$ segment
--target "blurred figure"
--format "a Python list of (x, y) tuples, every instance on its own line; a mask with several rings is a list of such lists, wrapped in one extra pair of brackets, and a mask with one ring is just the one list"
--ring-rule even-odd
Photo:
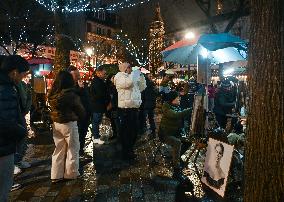
[(52, 156), (51, 179), (54, 183), (61, 181), (63, 179), (76, 179), (80, 175), (78, 170), (79, 168), (79, 151), (80, 147), (78, 130), (77, 121), (85, 117), (85, 111), (81, 103), (80, 98), (76, 93), (74, 89), (74, 81), (71, 74), (66, 71), (60, 71), (56, 76), (48, 98), (50, 104), (51, 110), (51, 117), (53, 121), (53, 137), (55, 145), (55, 149)]
[(0, 201), (6, 202), (8, 199), (8, 194), (12, 186), (13, 182), (14, 160), (14, 156), (16, 152), (17, 147), (17, 143), (22, 141), (23, 138), (27, 135), (27, 131), (24, 120), (22, 114), (19, 97), (19, 93), (17, 89), (17, 84), (26, 76), (29, 69), (29, 65), (27, 61), (23, 58), (17, 55), (12, 55), (5, 57), (0, 57)]
[(70, 72), (74, 80), (75, 84), (75, 92), (80, 98), (82, 104), (85, 110), (86, 114), (82, 119), (80, 117), (77, 122), (78, 126), (79, 137), (80, 145), (80, 149), (79, 154), (82, 158), (84, 155), (85, 140), (88, 130), (88, 129), (90, 122), (91, 113), (90, 98), (88, 90), (88, 88), (81, 79), (79, 70), (75, 67), (74, 66), (70, 66), (67, 70)]
[(181, 174), (180, 160), (182, 143), (180, 138), (181, 138), (184, 123), (184, 118), (188, 116), (191, 112), (191, 109), (187, 109), (183, 110), (179, 107), (180, 103), (180, 100), (179, 93), (175, 91), (171, 91), (168, 95), (167, 100), (168, 101), (163, 104), (162, 111), (162, 117), (159, 130), (159, 139), (163, 142), (173, 147), (173, 155), (174, 173), (173, 177), (175, 178), (180, 176)]
[(171, 89), (170, 86), (170, 77), (169, 75), (165, 75), (163, 78), (159, 87), (159, 93), (162, 99), (162, 101), (163, 103), (166, 99), (167, 94), (169, 93)]
[(110, 74), (107, 78), (106, 82), (108, 90), (109, 94), (110, 92), (111, 101), (111, 105), (106, 114), (106, 116), (110, 119), (111, 123), (112, 130), (113, 132), (113, 136), (108, 140), (112, 140), (118, 137), (118, 124), (119, 126), (118, 119), (118, 94), (116, 88), (114, 84), (114, 79), (115, 75), (114, 74)]
[(151, 132), (150, 131), (149, 138), (151, 139), (156, 137), (156, 131), (155, 133), (156, 127), (154, 117), (154, 112), (156, 105), (156, 100), (158, 93), (156, 89), (155, 84), (149, 77), (149, 73), (145, 75), (146, 85), (147, 86), (146, 88), (141, 94), (142, 99), (142, 103), (140, 107), (139, 118), (140, 128), (139, 128), (141, 133), (144, 133), (147, 129), (147, 124), (146, 119), (148, 118), (149, 123)]
[(213, 111), (214, 107), (214, 101), (216, 92), (215, 88), (212, 83), (209, 85), (208, 86), (208, 97), (209, 103), (208, 102), (209, 106), (208, 104), (209, 111)]
[(214, 111), (216, 118), (217, 121), (220, 127), (224, 129), (226, 128), (227, 119), (226, 115), (232, 113), (232, 109), (234, 108), (235, 102), (234, 95), (232, 91), (231, 90), (231, 86), (230, 82), (225, 80), (221, 82), (221, 86), (216, 94), (215, 101)]
[(138, 132), (137, 130), (139, 126), (138, 119), (138, 111), (140, 106), (142, 102), (141, 97), (141, 93), (146, 87), (146, 83), (145, 79), (140, 70), (136, 70), (132, 72), (132, 69), (129, 63), (123, 63), (119, 65), (119, 71), (115, 76), (114, 81), (118, 94), (118, 103), (119, 125), (119, 134), (121, 142), (122, 148), (122, 158), (125, 160), (133, 160), (135, 157), (134, 150), (134, 144), (135, 144)]
[(110, 105), (111, 100), (107, 85), (104, 80), (106, 76), (106, 70), (101, 66), (96, 69), (94, 77), (91, 83), (90, 90), (91, 99), (92, 117), (92, 127), (93, 143), (96, 144), (104, 144), (104, 141), (100, 139), (99, 129), (99, 125), (101, 124), (104, 112), (105, 114), (107, 110), (107, 109)]

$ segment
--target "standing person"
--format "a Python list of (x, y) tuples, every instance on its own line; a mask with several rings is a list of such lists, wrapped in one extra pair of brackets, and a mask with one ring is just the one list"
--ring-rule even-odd
[(27, 134), (27, 130), (24, 126), (24, 122), (21, 111), (20, 106), (20, 102), (16, 84), (18, 84), (26, 75), (29, 69), (29, 65), (27, 61), (21, 57), (17, 55), (13, 55), (2, 58), (3, 60), (0, 69), (0, 201), (6, 202), (8, 199), (8, 194), (12, 186), (13, 182), (14, 160), (14, 155), (16, 151), (17, 142), (20, 142)]
[(110, 74), (107, 78), (107, 79), (106, 83), (108, 88), (108, 92), (110, 93), (111, 101), (111, 109), (107, 111), (106, 115), (111, 121), (111, 125), (113, 133), (113, 136), (108, 140), (112, 140), (118, 137), (118, 100), (118, 94), (116, 88), (114, 84), (114, 74)]
[[(31, 90), (28, 85), (29, 84), (25, 83), (22, 79), (17, 85), (20, 101), (20, 106), (22, 117), (24, 121), (24, 125), (26, 129), (27, 127), (27, 125), (25, 117), (29, 112), (30, 111), (32, 102), (31, 97)], [(31, 166), (28, 162), (22, 161), (23, 157), (25, 154), (27, 147), (27, 137), (25, 137), (22, 141), (18, 143), (17, 148), (17, 152), (15, 155), (15, 169), (17, 166), (20, 171), (20, 168), (27, 168)]]
[(156, 137), (156, 131), (155, 133), (156, 127), (154, 119), (154, 111), (156, 106), (157, 90), (156, 90), (154, 82), (149, 78), (149, 74), (146, 74), (145, 78), (146, 82), (146, 86), (147, 86), (144, 91), (143, 90), (141, 94), (142, 98), (142, 103), (140, 108), (141, 108), (140, 130), (144, 131), (147, 125), (146, 124), (146, 118), (148, 118), (150, 126), (151, 133), (149, 134), (149, 138), (152, 139)]
[(209, 111), (213, 111), (214, 107), (214, 101), (216, 92), (215, 88), (212, 83), (209, 85), (208, 86), (208, 96), (209, 104), (208, 108), (209, 106)]
[(162, 100), (163, 103), (166, 99), (167, 95), (171, 90), (170, 85), (170, 77), (169, 75), (165, 75), (162, 80), (159, 88), (159, 92), (161, 96)]
[(129, 63), (120, 63), (119, 68), (120, 72), (117, 73), (114, 79), (114, 83), (118, 92), (118, 103), (119, 125), (120, 123), (119, 130), (119, 135), (121, 140), (122, 150), (122, 158), (125, 160), (133, 160), (135, 157), (134, 151), (133, 151), (137, 136), (138, 130), (137, 132), (138, 124), (138, 111), (140, 106), (142, 102), (141, 97), (141, 93), (146, 87), (146, 82), (144, 77), (141, 73), (139, 69), (132, 72), (132, 69)]
[(105, 142), (100, 139), (99, 129), (99, 125), (100, 125), (102, 121), (103, 115), (107, 110), (107, 109), (110, 105), (110, 94), (109, 94), (107, 86), (104, 80), (106, 76), (106, 70), (101, 66), (96, 69), (94, 77), (91, 83), (90, 90), (91, 99), (92, 117), (92, 127), (93, 143), (96, 144), (105, 144), (103, 143)]
[(214, 111), (216, 118), (217, 121), (220, 127), (224, 129), (226, 128), (227, 119), (226, 115), (232, 113), (232, 110), (235, 104), (234, 96), (232, 91), (231, 90), (231, 85), (229, 81), (226, 80), (221, 82), (221, 86), (217, 93), (216, 92)]
[(50, 104), (51, 110), (51, 117), (53, 121), (53, 136), (54, 142), (56, 147), (52, 156), (51, 179), (54, 183), (58, 182), (64, 179), (76, 179), (80, 175), (78, 170), (79, 168), (79, 148), (80, 150), (79, 136), (77, 124), (77, 119), (82, 119), (85, 115), (85, 111), (81, 103), (80, 98), (76, 93), (74, 89), (74, 81), (71, 74), (66, 71), (60, 71), (57, 75), (55, 79), (48, 98)]
[(80, 77), (80, 73), (78, 69), (74, 66), (70, 66), (67, 70), (70, 72), (74, 80), (75, 84), (75, 92), (80, 98), (82, 104), (85, 110), (86, 114), (82, 119), (80, 117), (77, 122), (78, 126), (79, 137), (80, 145), (80, 149), (79, 153), (80, 157), (83, 157), (84, 155), (85, 140), (88, 130), (88, 126), (89, 128), (91, 114), (90, 99), (87, 86), (86, 87)]

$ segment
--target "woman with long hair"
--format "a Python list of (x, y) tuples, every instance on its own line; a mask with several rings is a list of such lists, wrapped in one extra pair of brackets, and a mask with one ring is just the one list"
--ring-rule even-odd
[(51, 108), (51, 117), (53, 121), (53, 136), (54, 142), (56, 147), (52, 156), (52, 160), (51, 177), (52, 182), (56, 182), (60, 181), (64, 179), (76, 179), (80, 175), (78, 170), (79, 168), (79, 150), (80, 146), (79, 141), (79, 137), (77, 123), (78, 118), (81, 118), (85, 116), (85, 112), (80, 100), (79, 96), (75, 93), (74, 88), (74, 81), (71, 74), (66, 71), (60, 71), (57, 75), (55, 79), (51, 90), (48, 96), (48, 98)]

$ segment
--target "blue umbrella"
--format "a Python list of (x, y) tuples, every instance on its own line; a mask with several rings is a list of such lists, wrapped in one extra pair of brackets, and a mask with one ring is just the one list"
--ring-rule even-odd
[(197, 55), (202, 55), (206, 54), (210, 60), (211, 63), (219, 64), (220, 63), (228, 62), (232, 61), (245, 60), (245, 57), (241, 55), (238, 49), (244, 45), (245, 45), (245, 41), (236, 36), (226, 33), (219, 34), (205, 34), (199, 37), (197, 43), (193, 44), (190, 41), (187, 43), (183, 40), (176, 43), (166, 49), (162, 53), (164, 61), (168, 62), (172, 62), (180, 64), (197, 64)]

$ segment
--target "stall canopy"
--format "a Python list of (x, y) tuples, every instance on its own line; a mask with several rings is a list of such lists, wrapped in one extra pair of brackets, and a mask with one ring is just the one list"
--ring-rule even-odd
[(246, 42), (236, 36), (226, 33), (222, 33), (220, 34), (206, 34), (202, 35), (196, 39), (186, 40), (182, 40), (176, 43), (165, 49), (162, 53), (164, 61), (187, 65), (190, 64), (197, 64), (197, 56), (201, 55), (208, 58), (212, 64), (217, 64), (234, 61), (241, 61), (245, 60), (246, 56), (245, 49)]

